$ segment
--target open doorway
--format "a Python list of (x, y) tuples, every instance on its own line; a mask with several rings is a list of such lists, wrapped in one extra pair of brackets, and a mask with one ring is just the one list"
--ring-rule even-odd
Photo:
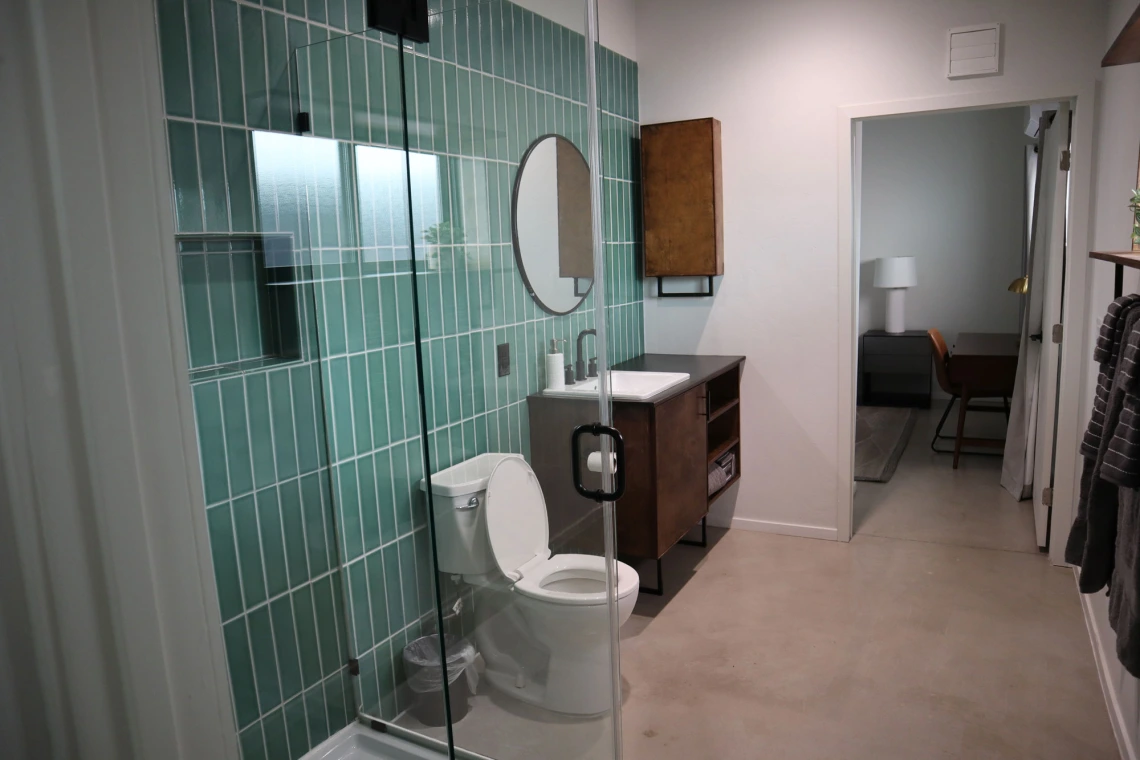
[(1068, 102), (890, 116), (855, 122), (853, 239), (857, 286), (855, 387), (853, 533), (1029, 552), (1047, 549), (1060, 354), (1050, 327), (1060, 321), (1064, 269), (1068, 155), (1071, 121)]

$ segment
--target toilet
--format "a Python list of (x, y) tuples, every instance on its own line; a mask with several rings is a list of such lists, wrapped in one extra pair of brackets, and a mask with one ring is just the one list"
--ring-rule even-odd
[[(551, 555), (546, 504), (538, 479), (522, 456), (488, 452), (431, 476), (439, 571), (460, 576), (475, 589), (475, 643), (487, 666), (483, 677), (506, 695), (556, 712), (582, 716), (600, 714), (612, 708), (613, 696), (605, 557), (580, 554)], [(618, 625), (629, 619), (637, 598), (639, 582), (635, 569), (616, 561)]]

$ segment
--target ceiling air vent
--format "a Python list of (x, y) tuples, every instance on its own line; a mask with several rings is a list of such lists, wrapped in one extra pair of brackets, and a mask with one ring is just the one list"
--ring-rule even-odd
[(995, 23), (954, 28), (948, 31), (948, 79), (1000, 74), (1001, 24)]

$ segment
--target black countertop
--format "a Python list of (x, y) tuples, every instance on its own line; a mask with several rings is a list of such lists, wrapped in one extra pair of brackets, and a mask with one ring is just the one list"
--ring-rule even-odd
[(659, 404), (669, 399), (682, 394), (736, 366), (744, 363), (745, 356), (686, 355), (678, 354), (645, 354), (614, 365), (611, 369), (623, 371), (664, 372), (681, 372), (689, 374), (689, 380), (665, 390), (659, 394), (643, 401), (615, 400), (615, 403), (640, 403)]

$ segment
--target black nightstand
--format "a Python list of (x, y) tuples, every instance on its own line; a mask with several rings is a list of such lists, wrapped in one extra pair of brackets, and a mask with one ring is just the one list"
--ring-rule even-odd
[(861, 404), (872, 406), (896, 406), (930, 408), (931, 404), (932, 380), (931, 340), (925, 331), (909, 330), (903, 333), (888, 333), (882, 330), (872, 330), (862, 334), (859, 379), (859, 398)]

